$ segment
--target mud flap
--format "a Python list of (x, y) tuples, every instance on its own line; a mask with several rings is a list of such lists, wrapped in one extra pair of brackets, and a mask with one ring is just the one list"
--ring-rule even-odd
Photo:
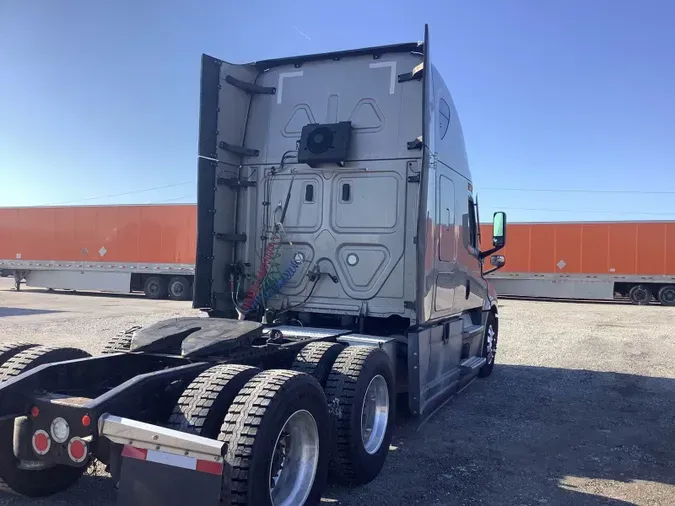
[(123, 450), (119, 485), (116, 505), (121, 506), (181, 506), (192, 504), (203, 506), (211, 506), (222, 505), (221, 500), (224, 464), (220, 462), (215, 462), (157, 451), (141, 449), (126, 444)]

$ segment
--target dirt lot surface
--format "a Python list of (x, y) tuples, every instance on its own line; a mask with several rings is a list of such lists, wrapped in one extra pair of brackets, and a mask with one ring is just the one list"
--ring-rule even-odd
[[(323, 503), (347, 506), (414, 505), (675, 505), (675, 308), (641, 307), (619, 304), (563, 303), (502, 300), (498, 364), (489, 380), (477, 380), (420, 427), (411, 419), (399, 421), (386, 467), (374, 482), (358, 489), (328, 488)], [(28, 340), (53, 345), (75, 345), (97, 353), (108, 336), (132, 325), (146, 324), (168, 317), (194, 314), (188, 303), (149, 301), (139, 297), (51, 293), (37, 290), (18, 293), (10, 290), (9, 280), (0, 280), (0, 341)], [(113, 505), (115, 501), (111, 481), (104, 475), (83, 478), (73, 489), (48, 499), (32, 501), (0, 494), (0, 505)]]

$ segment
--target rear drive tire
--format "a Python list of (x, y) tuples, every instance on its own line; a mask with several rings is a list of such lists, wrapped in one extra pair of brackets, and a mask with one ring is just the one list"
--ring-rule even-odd
[(134, 326), (111, 337), (104, 347), (101, 353), (104, 354), (110, 354), (130, 351), (133, 337), (136, 331), (140, 330), (141, 326)]
[(482, 356), (486, 358), (486, 363), (479, 369), (478, 376), (484, 378), (490, 376), (494, 370), (497, 349), (498, 335), (498, 323), (495, 314), (491, 312), (488, 317), (486, 323), (486, 327), (483, 345), (483, 354)]
[(317, 380), (324, 389), (329, 375), (334, 363), (344, 346), (338, 343), (328, 342), (315, 342), (309, 344), (300, 350), (296, 356), (292, 366), (293, 370), (309, 374), (317, 379)]
[(170, 299), (175, 300), (183, 301), (191, 299), (191, 285), (188, 279), (181, 276), (170, 278), (168, 285), (168, 295)]
[(225, 417), (232, 403), (246, 383), (261, 370), (251, 366), (231, 364), (225, 364), (212, 367), (203, 372), (189, 384), (179, 399), (169, 420), (168, 427), (172, 429), (214, 439), (218, 436)]
[(662, 287), (659, 291), (658, 295), (658, 299), (661, 304), (665, 306), (675, 306), (675, 285), (670, 285), (668, 286)]
[(251, 379), (241, 391), (228, 411), (218, 439), (228, 442), (227, 460), (231, 465), (231, 472), (223, 480), (223, 503), (235, 505), (265, 506), (287, 504), (300, 505), (315, 505), (319, 503), (327, 478), (330, 447), (330, 422), (325, 396), (317, 380), (310, 375), (288, 370), (273, 369), (262, 372)]
[(166, 279), (160, 276), (150, 276), (145, 280), (144, 287), (144, 293), (148, 298), (157, 300), (166, 298), (168, 293), (168, 285)]
[(393, 431), (395, 407), (394, 376), (391, 363), (387, 354), (379, 348), (364, 346), (349, 346), (340, 353), (329, 375), (326, 388), (326, 395), (331, 415), (334, 443), (330, 468), (331, 479), (341, 484), (361, 485), (372, 481), (381, 471), (388, 453)]
[(0, 383), (8, 380), (40, 365), (81, 358), (90, 357), (90, 354), (77, 348), (58, 348), (43, 346), (37, 346), (27, 349), (15, 355), (0, 366)]
[[(13, 440), (14, 424), (13, 420), (0, 421), (0, 489), (30, 497), (41, 497), (48, 496), (67, 489), (75, 483), (86, 470), (88, 466), (74, 467), (60, 465), (38, 470), (27, 470), (18, 468), (19, 460), (15, 457), (13, 449)], [(17, 354), (6, 362), (0, 367), (0, 382), (6, 381), (40, 365), (86, 357), (90, 354), (76, 348), (53, 348), (42, 346), (36, 346), (25, 350)]]
[(5, 343), (0, 346), (0, 366), (17, 354), (29, 348), (37, 346), (36, 344), (17, 342), (13, 343)]
[(651, 301), (652, 297), (652, 293), (650, 288), (646, 285), (635, 285), (630, 289), (629, 294), (630, 299), (633, 304), (642, 305), (648, 305)]

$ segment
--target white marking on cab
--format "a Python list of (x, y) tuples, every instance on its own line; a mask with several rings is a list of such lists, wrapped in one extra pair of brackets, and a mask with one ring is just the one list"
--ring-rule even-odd
[(377, 68), (385, 68), (390, 67), (390, 91), (389, 89), (390, 94), (395, 94), (396, 72), (396, 61), (384, 61), (382, 62), (369, 63), (369, 67), (374, 69)]
[(282, 100), (283, 84), (283, 80), (287, 78), (300, 77), (304, 76), (304, 71), (297, 71), (293, 72), (289, 72), (281, 73), (279, 75), (277, 90), (277, 104), (281, 104)]

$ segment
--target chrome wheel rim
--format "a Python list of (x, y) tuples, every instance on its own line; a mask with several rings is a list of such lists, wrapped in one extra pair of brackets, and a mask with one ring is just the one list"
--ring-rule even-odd
[(318, 465), (319, 451), (319, 435), (317, 423), (311, 413), (305, 410), (298, 410), (288, 418), (277, 437), (270, 464), (269, 477), (269, 492), (271, 503), (275, 506), (288, 506), (304, 504), (308, 497), (312, 488)]
[(487, 362), (491, 364), (494, 360), (495, 352), (495, 334), (493, 326), (489, 324), (486, 339), (486, 348)]
[(380, 448), (384, 440), (387, 428), (389, 415), (389, 394), (387, 384), (383, 376), (377, 374), (370, 382), (363, 400), (361, 425), (362, 441), (365, 449), (367, 453), (372, 454), (376, 453)]

